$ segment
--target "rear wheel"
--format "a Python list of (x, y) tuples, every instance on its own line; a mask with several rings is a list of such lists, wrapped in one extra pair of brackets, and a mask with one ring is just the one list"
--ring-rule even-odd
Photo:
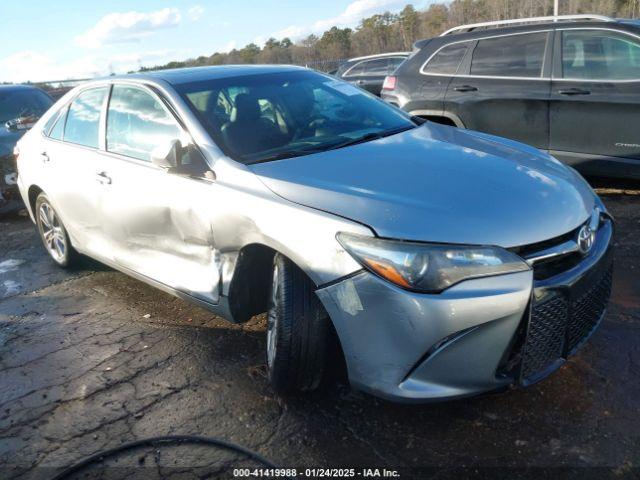
[(267, 320), (267, 363), (269, 378), (274, 389), (281, 394), (315, 390), (320, 384), (324, 374), (329, 338), (329, 317), (315, 294), (315, 286), (303, 271), (282, 255), (275, 254), (271, 292)]
[(77, 254), (71, 245), (68, 234), (59, 216), (44, 193), (42, 193), (36, 198), (35, 211), (36, 222), (41, 239), (47, 251), (52, 259), (60, 266), (64, 268), (71, 267), (77, 259)]

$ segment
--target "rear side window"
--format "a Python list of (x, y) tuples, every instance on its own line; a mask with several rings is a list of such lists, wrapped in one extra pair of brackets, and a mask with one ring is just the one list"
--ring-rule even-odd
[(423, 69), (423, 73), (450, 75), (455, 75), (468, 49), (468, 43), (463, 43), (453, 44), (443, 48), (430, 59)]
[(119, 85), (115, 85), (113, 88), (107, 114), (107, 151), (150, 162), (150, 155), (152, 150), (173, 140), (180, 139), (182, 132), (172, 117), (158, 100), (147, 92), (138, 88)]
[(542, 69), (547, 36), (546, 32), (538, 33), (514, 35), (480, 40), (474, 50), (471, 65), (471, 74), (481, 76), (514, 77), (541, 77)]
[(627, 80), (640, 79), (640, 42), (632, 37), (610, 31), (592, 30), (562, 31), (562, 57), (563, 77), (574, 79), (609, 80)]
[(65, 124), (67, 113), (67, 109), (66, 106), (63, 110), (63, 112), (53, 116), (52, 118), (55, 122), (48, 135), (51, 138), (57, 140), (62, 140)]
[(64, 141), (81, 145), (93, 148), (98, 148), (99, 144), (99, 123), (101, 110), (107, 91), (107, 86), (83, 91), (70, 105), (64, 129)]
[(386, 58), (379, 59), (369, 60), (358, 62), (354, 67), (347, 71), (345, 77), (368, 76), (381, 76), (386, 74), (388, 66), (388, 62)]

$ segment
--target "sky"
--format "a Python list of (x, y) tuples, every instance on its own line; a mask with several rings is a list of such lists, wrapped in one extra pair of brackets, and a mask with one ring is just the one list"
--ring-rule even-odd
[(332, 26), (356, 26), (361, 18), (385, 11), (399, 12), (408, 2), (420, 9), (434, 0), (297, 0), (116, 0), (102, 1), (80, 0), (39, 0), (9, 1), (0, 0), (0, 82), (40, 81), (95, 77), (136, 70), (141, 66), (149, 66), (240, 48), (252, 41), (260, 45), (270, 37), (299, 39), (311, 33), (321, 33)]

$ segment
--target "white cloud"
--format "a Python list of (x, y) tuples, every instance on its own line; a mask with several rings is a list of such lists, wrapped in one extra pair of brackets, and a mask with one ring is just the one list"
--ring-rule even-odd
[(306, 25), (292, 25), (272, 34), (272, 36), (278, 39), (286, 37), (297, 39), (312, 33), (321, 33), (334, 26), (343, 28), (356, 26), (362, 18), (388, 10), (396, 10), (406, 5), (406, 0), (355, 0), (347, 6), (345, 10), (338, 16), (322, 20), (319, 20), (312, 24)]
[(205, 9), (200, 5), (194, 5), (194, 6), (188, 9), (187, 14), (189, 18), (193, 21), (197, 21), (201, 18), (204, 13)]
[(218, 52), (223, 53), (227, 53), (236, 48), (237, 46), (237, 42), (235, 41), (231, 41), (222, 47), (218, 49), (215, 50)]
[(136, 12), (110, 13), (100, 19), (91, 29), (76, 37), (76, 44), (84, 47), (97, 48), (103, 45), (135, 42), (154, 33), (159, 29), (174, 27), (180, 23), (181, 17), (179, 10), (172, 8), (166, 8), (153, 12)]
[(182, 58), (183, 52), (177, 52), (173, 50), (160, 50), (129, 54), (110, 55), (88, 54), (66, 62), (57, 60), (55, 57), (41, 53), (28, 50), (13, 54), (0, 60), (1, 80), (19, 83), (29, 81), (33, 82), (104, 76), (114, 73), (125, 73), (132, 70), (137, 70), (142, 66), (151, 66), (164, 63), (176, 58)]

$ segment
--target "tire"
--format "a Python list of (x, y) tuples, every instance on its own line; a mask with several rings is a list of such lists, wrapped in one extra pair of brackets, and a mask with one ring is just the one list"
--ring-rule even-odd
[(321, 303), (315, 294), (315, 286), (302, 270), (282, 255), (276, 254), (274, 258), (273, 278), (267, 317), (267, 368), (270, 381), (275, 391), (281, 394), (290, 394), (318, 389), (323, 377), (328, 349), (330, 320)]
[(52, 260), (59, 266), (63, 268), (69, 268), (75, 265), (78, 259), (78, 255), (72, 246), (67, 232), (58, 214), (52, 206), (48, 198), (44, 193), (40, 193), (36, 200), (34, 213), (39, 233), (44, 246)]

